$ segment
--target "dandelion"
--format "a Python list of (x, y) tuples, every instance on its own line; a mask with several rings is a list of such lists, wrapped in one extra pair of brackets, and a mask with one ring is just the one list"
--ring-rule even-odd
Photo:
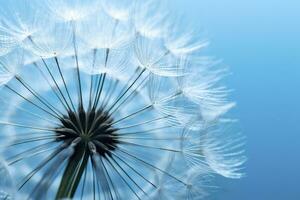
[(217, 174), (230, 178), (239, 178), (243, 176), (240, 171), (245, 160), (242, 149), (244, 138), (222, 128), (232, 120), (225, 119), (225, 115), (235, 104), (226, 100), (228, 91), (220, 82), (226, 71), (221, 69), (215, 69), (217, 62), (206, 56), (201, 56), (201, 49), (208, 45), (207, 41), (196, 41), (191, 33), (177, 33), (169, 15), (163, 13), (159, 3), (155, 1), (93, 0), (84, 1), (80, 0), (41, 0), (37, 1), (21, 0), (17, 1), (1, 1), (0, 36), (0, 104), (1, 114), (0, 119), (2, 155), (7, 165), (0, 165), (1, 173), (14, 177), (10, 184), (0, 182), (0, 198), (9, 199), (17, 198), (30, 199), (202, 199), (208, 196), (212, 187), (213, 177)]

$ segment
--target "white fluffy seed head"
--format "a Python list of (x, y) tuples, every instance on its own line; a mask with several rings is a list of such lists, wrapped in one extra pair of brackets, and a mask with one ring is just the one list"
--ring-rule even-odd
[[(207, 40), (194, 38), (194, 31), (182, 31), (181, 26), (172, 21), (173, 16), (158, 4), (158, 0), (137, 1), (123, 0), (33, 0), (19, 0), (17, 7), (13, 0), (0, 0), (0, 53), (0, 86), (8, 87), (1, 87), (0, 108), (3, 113), (0, 117), (0, 125), (5, 133), (1, 135), (0, 139), (10, 144), (32, 137), (41, 138), (50, 133), (50, 137), (60, 139), (65, 137), (53, 135), (53, 130), (60, 122), (55, 116), (67, 115), (64, 102), (80, 105), (88, 111), (92, 99), (98, 99), (100, 104), (95, 107), (107, 109), (113, 119), (113, 128), (116, 128), (120, 142), (110, 156), (116, 160), (105, 159), (99, 152), (99, 142), (87, 141), (87, 151), (92, 152), (92, 157), (86, 169), (87, 176), (86, 181), (85, 197), (92, 197), (94, 176), (104, 179), (103, 174), (107, 172), (118, 190), (112, 197), (118, 197), (117, 192), (123, 195), (125, 199), (133, 199), (138, 196), (156, 199), (173, 199), (174, 192), (178, 192), (180, 199), (202, 199), (208, 197), (208, 185), (212, 174), (218, 174), (230, 178), (239, 178), (243, 176), (240, 171), (245, 161), (241, 137), (218, 126), (223, 120), (224, 115), (236, 104), (228, 100), (229, 90), (220, 82), (227, 73), (215, 59), (202, 54), (201, 50), (208, 45)], [(52, 159), (50, 164), (58, 166), (57, 171), (49, 167), (51, 173), (43, 168), (30, 179), (23, 192), (30, 196), (33, 189), (40, 187), (48, 191), (43, 197), (53, 196), (57, 190), (65, 163), (77, 150), (77, 145), (82, 143), (80, 136), (61, 146), (60, 142), (51, 144), (47, 150), (38, 147), (44, 140), (33, 141), (39, 151), (30, 151), (24, 156), (22, 152), (32, 146), (26, 144), (22, 146), (14, 145), (3, 153), (7, 158), (17, 154), (21, 159), (11, 166), (14, 176), (19, 180), (30, 174), (35, 167), (32, 163), (38, 163), (59, 148), (65, 148)], [(132, 192), (122, 177), (132, 178), (136, 193)], [(110, 192), (108, 188), (98, 194), (100, 199)], [(29, 134), (25, 133), (31, 128), (36, 130)]]

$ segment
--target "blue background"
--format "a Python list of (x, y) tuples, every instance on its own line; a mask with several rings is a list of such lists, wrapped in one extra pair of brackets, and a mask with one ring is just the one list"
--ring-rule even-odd
[(224, 200), (300, 200), (300, 194), (300, 0), (251, 0), (246, 1), (232, 0), (175, 0), (175, 6), (194, 24), (206, 32), (211, 42), (209, 50), (210, 54), (222, 58), (224, 63), (229, 66), (233, 74), (226, 79), (230, 87), (235, 89), (231, 97), (237, 101), (238, 105), (235, 110), (235, 115), (239, 118), (242, 129), (247, 138), (247, 152), (248, 160), (245, 171), (247, 175), (244, 179), (231, 181), (225, 180), (221, 182), (223, 188), (219, 193), (217, 199)]

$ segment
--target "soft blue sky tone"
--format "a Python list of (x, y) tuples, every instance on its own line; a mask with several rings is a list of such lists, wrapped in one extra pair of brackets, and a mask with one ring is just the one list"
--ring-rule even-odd
[(247, 136), (247, 154), (249, 158), (246, 168), (247, 177), (241, 180), (222, 183), (223, 189), (220, 193), (218, 199), (223, 200), (294, 200), (300, 199), (299, 183), (300, 179), (300, 46), (300, 0), (255, 0), (249, 1), (227, 0), (176, 0), (176, 5), (192, 23), (204, 30), (211, 41), (209, 53), (223, 59), (224, 63), (230, 66), (233, 75), (228, 78), (229, 85), (235, 90), (232, 96), (238, 103), (235, 114), (241, 121), (242, 130)]

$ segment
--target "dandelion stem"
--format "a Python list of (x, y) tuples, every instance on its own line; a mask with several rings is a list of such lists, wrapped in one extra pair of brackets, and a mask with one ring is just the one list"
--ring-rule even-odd
[(86, 150), (86, 145), (85, 143), (81, 143), (81, 144), (75, 147), (75, 151), (73, 155), (68, 159), (68, 162), (61, 180), (58, 191), (56, 195), (56, 199), (71, 198), (73, 198), (82, 176), (85, 168), (87, 167), (88, 160), (89, 158), (89, 154)]

